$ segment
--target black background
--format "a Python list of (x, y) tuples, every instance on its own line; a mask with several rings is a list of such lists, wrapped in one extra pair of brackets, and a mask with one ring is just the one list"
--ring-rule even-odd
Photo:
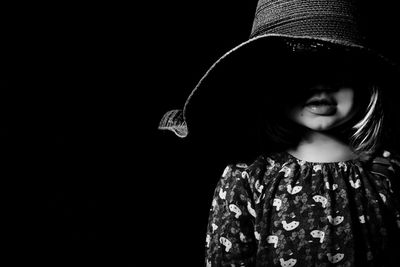
[[(69, 265), (78, 266), (116, 265), (121, 266), (202, 266), (206, 225), (213, 189), (225, 164), (218, 159), (218, 151), (213, 151), (210, 147), (177, 138), (172, 133), (157, 131), (158, 122), (165, 111), (181, 107), (192, 89), (211, 64), (227, 51), (248, 38), (257, 1), (218, 1), (204, 0), (199, 2), (177, 1), (154, 1), (144, 4), (77, 3), (21, 5), (3, 7), (3, 35), (1, 91), (1, 121), (3, 185), (3, 220), (8, 225), (3, 228), (8, 255), (16, 263), (21, 261), (51, 266)], [(394, 1), (385, 1), (385, 7), (365, 0), (369, 41), (371, 46), (400, 63), (399, 41), (395, 39), (399, 26)]]

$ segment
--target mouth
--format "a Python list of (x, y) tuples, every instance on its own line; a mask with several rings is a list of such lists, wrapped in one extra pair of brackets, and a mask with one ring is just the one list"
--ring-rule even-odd
[(306, 102), (305, 107), (308, 111), (316, 115), (328, 116), (332, 115), (336, 113), (337, 105), (336, 101), (332, 98), (326, 97), (313, 97)]

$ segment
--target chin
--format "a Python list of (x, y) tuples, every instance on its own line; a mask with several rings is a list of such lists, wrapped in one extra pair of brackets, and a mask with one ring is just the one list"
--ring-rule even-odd
[(313, 115), (311, 116), (293, 116), (292, 119), (294, 122), (305, 127), (310, 130), (315, 131), (324, 132), (332, 130), (339, 126), (340, 126), (348, 121), (352, 117), (350, 116), (317, 116)]
[(328, 131), (334, 128), (338, 125), (333, 122), (330, 121), (328, 122), (309, 123), (304, 123), (303, 126), (304, 126), (311, 130), (316, 131)]

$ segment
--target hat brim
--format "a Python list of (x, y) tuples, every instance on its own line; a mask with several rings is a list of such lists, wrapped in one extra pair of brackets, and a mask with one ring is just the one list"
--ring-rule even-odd
[[(305, 72), (313, 63), (327, 61), (325, 62), (341, 68), (340, 64), (349, 64), (365, 77), (372, 80), (376, 83), (391, 83), (398, 71), (397, 66), (382, 55), (366, 47), (350, 43), (327, 39), (321, 39), (270, 34), (265, 34), (250, 39), (227, 52), (212, 65), (198, 83), (189, 96), (182, 110), (174, 110), (166, 113), (161, 121), (159, 129), (173, 131), (179, 137), (187, 137), (190, 129), (191, 135), (201, 135), (205, 138), (209, 137), (215, 139), (233, 140), (244, 143), (254, 139), (252, 126), (257, 123), (255, 113), (260, 112), (260, 98), (273, 97), (274, 88), (267, 87), (275, 82), (293, 79), (293, 75)], [(307, 59), (306, 65), (302, 65), (305, 59)], [(285, 100), (277, 99), (277, 102)]]

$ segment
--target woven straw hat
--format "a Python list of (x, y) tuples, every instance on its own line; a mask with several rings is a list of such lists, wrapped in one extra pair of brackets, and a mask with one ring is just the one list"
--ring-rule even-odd
[[(259, 100), (265, 98), (274, 98), (274, 83), (281, 83), (290, 80), (294, 82), (308, 73), (314, 77), (324, 73), (316, 73), (321, 62), (328, 63), (332, 66), (340, 66), (345, 70), (357, 69), (362, 76), (382, 81), (387, 80), (396, 69), (393, 63), (380, 54), (367, 47), (360, 28), (359, 7), (357, 1), (353, 0), (259, 0), (257, 7), (250, 38), (226, 53), (211, 66), (192, 91), (182, 109), (171, 110), (164, 115), (159, 125), (159, 129), (172, 131), (181, 138), (188, 136), (189, 132), (205, 134), (213, 138), (218, 136), (221, 140), (234, 136), (235, 141), (239, 136), (245, 144), (252, 138), (251, 132), (256, 119), (255, 112), (259, 112), (262, 104)], [(276, 110), (279, 111), (279, 103), (285, 100), (281, 98), (271, 101), (277, 105)], [(325, 73), (329, 73), (330, 69), (326, 69)]]

